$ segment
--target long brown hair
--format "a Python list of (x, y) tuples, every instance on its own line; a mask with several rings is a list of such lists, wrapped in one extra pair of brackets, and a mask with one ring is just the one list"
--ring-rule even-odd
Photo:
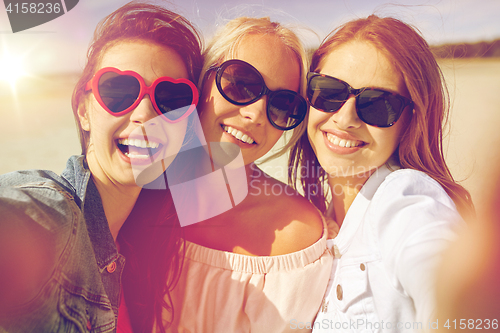
[[(163, 190), (142, 190), (134, 207), (119, 233), (118, 240), (120, 251), (127, 259), (122, 278), (124, 294), (134, 332), (151, 332), (155, 323), (158, 331), (165, 332), (163, 317), (165, 310), (173, 317), (174, 311), (170, 294), (179, 276), (184, 256), (180, 252), (182, 240), (181, 230), (170, 193), (168, 188)], [(85, 86), (95, 73), (105, 52), (118, 43), (124, 41), (140, 41), (168, 47), (178, 53), (183, 60), (190, 80), (196, 84), (203, 64), (201, 53), (201, 39), (195, 27), (183, 17), (160, 6), (138, 1), (133, 1), (123, 6), (103, 19), (96, 28), (92, 42), (87, 55), (87, 62), (73, 93), (72, 107), (79, 130), (82, 154), (86, 155), (89, 136), (88, 132), (82, 130), (78, 117), (78, 108), (85, 107)]]
[[(447, 121), (449, 112), (449, 97), (442, 73), (427, 43), (417, 30), (399, 20), (389, 17), (383, 18), (373, 15), (368, 17), (351, 21), (331, 32), (312, 56), (311, 71), (319, 71), (322, 59), (341, 45), (353, 41), (362, 41), (370, 43), (386, 55), (403, 77), (406, 87), (414, 103), (414, 108), (410, 123), (405, 130), (394, 156), (402, 168), (409, 168), (424, 172), (439, 182), (454, 201), (459, 211), (464, 218), (474, 214), (474, 209), (469, 192), (454, 180), (445, 162), (443, 151), (443, 124)], [(325, 171), (321, 168), (308, 139), (307, 135), (303, 135), (296, 145), (292, 148), (289, 161), (290, 171), (289, 182), (296, 187), (299, 180), (303, 189), (317, 189), (317, 193), (312, 193), (311, 200), (320, 210), (325, 211), (327, 191)], [(311, 173), (311, 168), (320, 171)], [(303, 170), (309, 174), (304, 174)]]
[(167, 310), (172, 320), (175, 313), (170, 293), (177, 283), (183, 263), (183, 255), (181, 251), (183, 240), (182, 229), (179, 224), (171, 194), (169, 190), (155, 190), (143, 189), (132, 211), (120, 231), (118, 238), (121, 253), (126, 257), (126, 263), (122, 277), (122, 282), (125, 300), (129, 312), (130, 322), (134, 332), (152, 332), (154, 324), (158, 332), (165, 332), (164, 319)]

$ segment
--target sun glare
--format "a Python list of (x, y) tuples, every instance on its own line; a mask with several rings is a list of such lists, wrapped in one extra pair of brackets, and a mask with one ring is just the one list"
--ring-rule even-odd
[(8, 51), (4, 50), (3, 54), (0, 54), (0, 80), (9, 83), (13, 88), (19, 79), (27, 74), (24, 69), (23, 58), (22, 56), (17, 56), (8, 52)]

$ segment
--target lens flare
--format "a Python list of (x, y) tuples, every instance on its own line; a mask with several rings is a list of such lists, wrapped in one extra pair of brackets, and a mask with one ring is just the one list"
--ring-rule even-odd
[(0, 80), (8, 83), (11, 87), (15, 87), (18, 80), (22, 77), (27, 75), (27, 74), (24, 68), (23, 57), (18, 55), (13, 54), (4, 49), (3, 54), (0, 54)]

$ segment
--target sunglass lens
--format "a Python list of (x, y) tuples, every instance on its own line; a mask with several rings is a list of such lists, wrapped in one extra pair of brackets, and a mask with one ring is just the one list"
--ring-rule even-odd
[(220, 73), (218, 85), (224, 97), (234, 104), (245, 104), (250, 103), (259, 98), (262, 92), (264, 85), (260, 74), (251, 67), (245, 64), (233, 63), (223, 68), (222, 72)]
[(307, 111), (307, 105), (304, 99), (297, 94), (291, 91), (279, 91), (270, 95), (268, 103), (268, 117), (272, 124), (280, 129), (285, 130), (294, 128), (302, 122)]
[(399, 117), (403, 108), (403, 103), (400, 99), (388, 92), (377, 90), (364, 90), (357, 98), (357, 105), (359, 116), (365, 123), (376, 126), (383, 127), (387, 127), (393, 124)]
[(123, 75), (113, 72), (106, 72), (99, 78), (98, 87), (100, 97), (109, 110), (109, 111), (117, 113), (127, 109), (135, 102), (140, 92), (140, 83), (135, 77), (127, 75)]
[(189, 85), (182, 83), (175, 83), (167, 81), (159, 82), (155, 89), (155, 100), (159, 109), (166, 118), (173, 121), (178, 119), (188, 111), (188, 107), (193, 103), (193, 93)]
[(311, 78), (307, 87), (307, 96), (310, 103), (314, 108), (327, 112), (334, 112), (339, 110), (345, 102), (349, 95), (348, 88), (345, 84), (329, 77), (324, 77), (318, 75)]

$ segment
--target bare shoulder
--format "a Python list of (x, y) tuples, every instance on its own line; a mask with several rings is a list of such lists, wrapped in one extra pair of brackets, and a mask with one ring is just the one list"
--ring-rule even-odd
[(263, 174), (254, 179), (254, 195), (258, 194), (260, 205), (267, 213), (270, 218), (265, 220), (272, 221), (268, 227), (273, 228), (275, 235), (275, 239), (273, 243), (271, 255), (277, 255), (295, 252), (307, 248), (319, 240), (323, 233), (323, 221), (320, 212), (305, 198), (298, 193), (291, 187), (265, 174)]

